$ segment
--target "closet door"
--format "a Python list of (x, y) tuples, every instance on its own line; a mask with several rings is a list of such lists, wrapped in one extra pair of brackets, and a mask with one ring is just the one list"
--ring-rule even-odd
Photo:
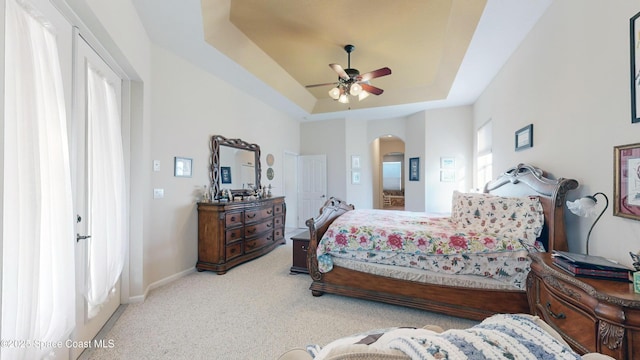
[[(118, 139), (114, 139), (107, 129), (98, 128), (107, 122), (116, 120), (115, 127), (120, 130), (121, 123), (121, 79), (86, 42), (81, 36), (76, 34), (74, 38), (76, 52), (74, 66), (74, 112), (72, 132), (72, 152), (76, 158), (72, 162), (75, 166), (72, 176), (75, 180), (76, 238), (76, 329), (73, 336), (74, 345), (71, 358), (76, 358), (88, 347), (114, 347), (110, 339), (96, 342), (92, 340), (120, 305), (120, 276), (124, 259), (114, 261), (113, 256), (123, 256), (124, 248), (114, 248), (109, 245), (119, 241), (127, 242), (118, 231), (114, 231), (126, 210), (125, 202), (113, 202), (110, 198), (115, 192), (112, 187), (114, 181), (119, 186), (124, 183), (124, 179), (104, 179), (113, 175), (106, 163), (117, 162), (118, 156), (122, 157), (122, 134), (118, 134), (120, 145), (117, 149)], [(104, 161), (96, 160), (95, 152), (108, 156)], [(117, 283), (112, 287), (109, 279), (116, 271)], [(101, 180), (108, 180), (103, 187)], [(107, 245), (95, 246), (100, 242)], [(120, 224), (127, 228), (128, 224)]]

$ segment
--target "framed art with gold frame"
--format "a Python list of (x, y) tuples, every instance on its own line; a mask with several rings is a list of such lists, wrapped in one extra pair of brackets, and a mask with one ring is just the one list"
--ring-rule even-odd
[(640, 142), (635, 144), (623, 145), (614, 147), (614, 215), (636, 220), (640, 220)]

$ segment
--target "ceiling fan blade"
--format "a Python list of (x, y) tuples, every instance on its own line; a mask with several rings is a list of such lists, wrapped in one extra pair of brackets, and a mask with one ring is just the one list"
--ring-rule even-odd
[(324, 86), (332, 85), (336, 85), (339, 83), (334, 82), (332, 83), (327, 83), (319, 84), (307, 85), (304, 87), (308, 88)]
[(392, 74), (391, 73), (391, 69), (387, 67), (384, 67), (377, 70), (372, 71), (361, 75), (356, 78), (359, 81), (367, 81), (371, 79), (388, 75)]
[(345, 80), (349, 80), (350, 78), (349, 76), (342, 67), (338, 64), (331, 64), (329, 65), (340, 77), (341, 78)]
[(362, 87), (362, 89), (370, 93), (375, 95), (379, 95), (383, 93), (384, 91), (384, 90), (374, 86), (364, 83), (360, 83), (360, 84)]

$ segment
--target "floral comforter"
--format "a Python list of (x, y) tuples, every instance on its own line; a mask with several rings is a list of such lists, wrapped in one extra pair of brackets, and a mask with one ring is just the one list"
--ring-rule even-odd
[(347, 212), (336, 219), (325, 233), (318, 246), (317, 251), (319, 270), (326, 273), (333, 268), (333, 257), (337, 257), (361, 261), (415, 268), (450, 274), (475, 275), (488, 277), (510, 284), (519, 289), (524, 289), (526, 277), (529, 270), (530, 260), (527, 255), (530, 250), (541, 250), (540, 247), (531, 247), (519, 239), (498, 234), (480, 233), (462, 228), (448, 217), (430, 218), (426, 213), (382, 210), (361, 209)]

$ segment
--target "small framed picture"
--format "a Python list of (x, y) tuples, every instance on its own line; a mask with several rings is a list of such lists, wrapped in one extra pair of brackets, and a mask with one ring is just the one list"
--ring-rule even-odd
[(409, 161), (409, 181), (419, 181), (419, 159), (420, 158), (416, 157), (414, 158), (410, 158)]
[(614, 215), (636, 220), (640, 220), (640, 143), (617, 146), (614, 147)]
[(440, 181), (443, 182), (455, 182), (455, 170), (446, 170), (446, 169), (440, 171)]
[(174, 159), (174, 177), (192, 177), (192, 158), (176, 157)]
[(455, 169), (455, 158), (447, 157), (443, 157), (440, 159), (441, 163), (441, 169)]
[(232, 182), (231, 171), (230, 167), (220, 167), (220, 173), (221, 183), (224, 184), (231, 184)]
[(351, 158), (351, 168), (354, 169), (360, 169), (360, 156), (356, 155), (352, 155)]
[(533, 124), (530, 124), (520, 129), (515, 132), (515, 150), (518, 151), (533, 147)]
[(360, 184), (361, 180), (361, 176), (360, 171), (352, 171), (352, 176), (351, 180), (352, 184)]

